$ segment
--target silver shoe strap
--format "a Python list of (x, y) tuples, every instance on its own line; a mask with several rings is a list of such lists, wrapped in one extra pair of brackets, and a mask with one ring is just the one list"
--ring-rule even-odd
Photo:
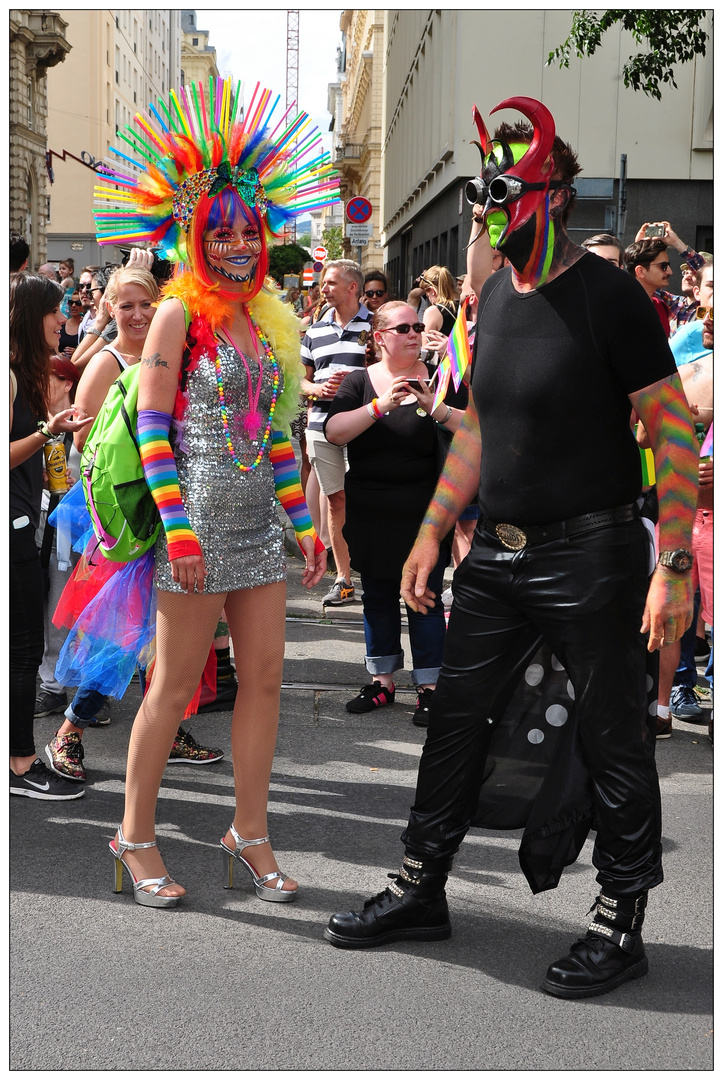
[(121, 826), (119, 825), (117, 830), (118, 834), (118, 856), (122, 855), (124, 851), (128, 850), (132, 851), (142, 849), (152, 848), (157, 846), (157, 841), (142, 843), (130, 843), (126, 841), (123, 835)]
[(232, 823), (229, 828), (236, 843), (238, 850), (245, 847), (261, 845), (261, 844), (269, 842), (269, 835), (259, 839), (247, 840), (239, 836)]

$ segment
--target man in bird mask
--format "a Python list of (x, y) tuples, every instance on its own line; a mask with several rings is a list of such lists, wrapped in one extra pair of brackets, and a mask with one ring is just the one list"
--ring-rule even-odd
[[(357, 912), (338, 912), (330, 921), (324, 937), (337, 947), (360, 948), (400, 939), (442, 939), (451, 933), (444, 885), (453, 860), (487, 787), (491, 801), (505, 797), (505, 784), (494, 782), (494, 740), (513, 687), (531, 672), (530, 660), (542, 637), (569, 678), (570, 707), (550, 709), (540, 729), (517, 731), (530, 743), (558, 746), (530, 810), (519, 858), (533, 892), (556, 887), (563, 867), (575, 860), (592, 826), (597, 830), (593, 858), (600, 890), (586, 935), (549, 969), (543, 988), (562, 998), (598, 995), (648, 971), (640, 932), (649, 889), (662, 882), (660, 796), (654, 760), (655, 718), (648, 717), (646, 654), (681, 636), (691, 618), (690, 547), (696, 496), (697, 455), (690, 416), (665, 336), (650, 303), (632, 279), (570, 241), (565, 226), (575, 196), (576, 155), (555, 133), (553, 117), (541, 102), (518, 96), (496, 107), (518, 109), (531, 122), (501, 126), (491, 139), (475, 107), (483, 166), (468, 195), (489, 240), (512, 264), (488, 278), (480, 294), (470, 402), (402, 578), (402, 597), (414, 610), (427, 611), (434, 601), (426, 582), (442, 539), (477, 492), (481, 513), (470, 554), (455, 575), (449, 629), (409, 822), (402, 836), (406, 851), (397, 880)], [(631, 406), (653, 437), (660, 504), (660, 556), (649, 583), (650, 546), (636, 506), (641, 490), (640, 458), (631, 429)], [(587, 438), (573, 437), (571, 419), (587, 417)]]

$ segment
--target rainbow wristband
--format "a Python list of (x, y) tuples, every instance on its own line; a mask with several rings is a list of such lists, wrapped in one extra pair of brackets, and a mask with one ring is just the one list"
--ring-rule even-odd
[(378, 402), (378, 398), (374, 397), (370, 403), (371, 407), (371, 413), (376, 420), (383, 418), (384, 414), (379, 407)]
[(176, 464), (169, 441), (171, 415), (153, 410), (139, 410), (137, 424), (139, 451), (145, 478), (159, 512), (167, 539), (169, 560), (186, 556), (202, 554), (200, 544), (188, 521), (181, 497)]
[(292, 524), (297, 541), (304, 555), (306, 554), (301, 547), (301, 540), (308, 535), (315, 541), (315, 554), (325, 549), (318, 537), (313, 526), (301, 484), (292, 446), (288, 438), (280, 431), (273, 431), (272, 436), (272, 444), (269, 453), (269, 459), (273, 469), (274, 483), (276, 495)]

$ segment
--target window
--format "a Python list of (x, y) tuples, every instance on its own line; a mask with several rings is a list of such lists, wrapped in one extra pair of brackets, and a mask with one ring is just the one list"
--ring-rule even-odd
[(194, 46), (198, 46), (199, 42), (199, 38), (195, 37), (192, 39), (192, 43)]

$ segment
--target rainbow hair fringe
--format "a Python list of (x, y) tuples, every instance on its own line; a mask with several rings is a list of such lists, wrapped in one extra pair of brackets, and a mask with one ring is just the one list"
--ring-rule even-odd
[(159, 108), (150, 105), (150, 122), (137, 113), (134, 119), (138, 130), (128, 125), (119, 134), (135, 156), (110, 148), (120, 160), (103, 166), (104, 183), (95, 186), (96, 199), (109, 202), (112, 207), (94, 210), (98, 243), (107, 245), (149, 242), (159, 249), (162, 257), (181, 263), (188, 262), (187, 233), (191, 217), (202, 195), (213, 196), (225, 186), (233, 186), (246, 204), (257, 208), (268, 237), (278, 236), (290, 218), (331, 204), (340, 199), (338, 177), (327, 152), (321, 149), (321, 135), (306, 112), (296, 112), (292, 104), (271, 130), (280, 95), (271, 104), (272, 92), (257, 85), (247, 110), (243, 109), (241, 83), (234, 89), (232, 80), (209, 77), (208, 85), (198, 82), (170, 91), (167, 104), (159, 100)]

